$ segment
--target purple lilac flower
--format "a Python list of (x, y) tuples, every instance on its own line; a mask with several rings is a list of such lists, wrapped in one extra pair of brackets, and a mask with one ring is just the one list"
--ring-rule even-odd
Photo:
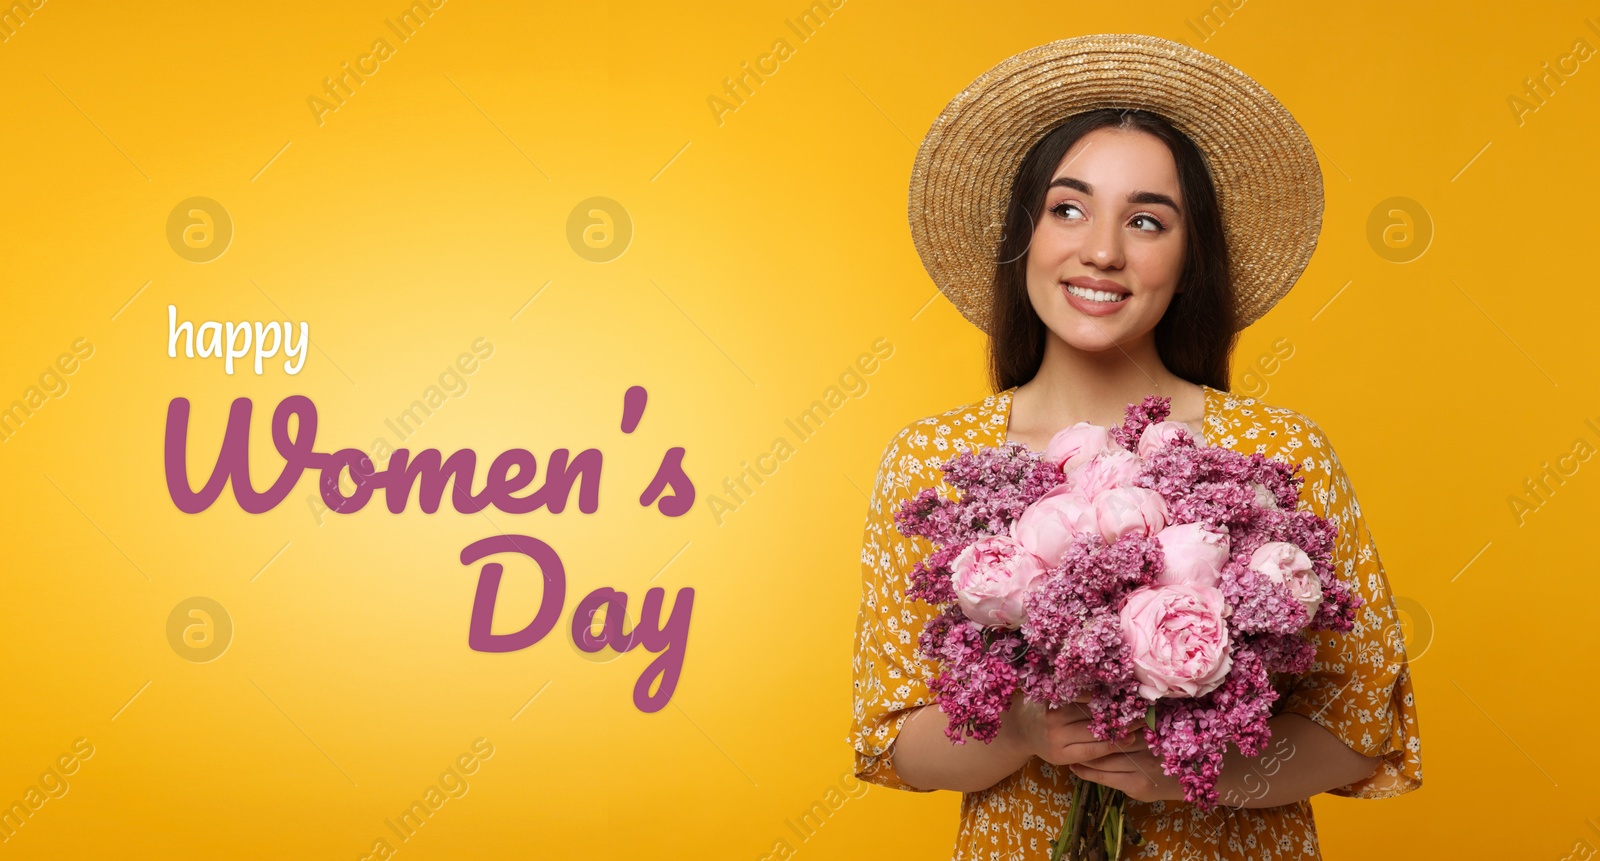
[(989, 632), (956, 611), (947, 611), (929, 621), (919, 640), (919, 648), (925, 656), (960, 672), (943, 672), (930, 681), (930, 690), (949, 719), (946, 734), (954, 744), (964, 744), (966, 734), (988, 743), (996, 737), (1001, 726), (1001, 715), (1008, 707), (1019, 678), (1012, 658), (1022, 647), (1021, 638), (1010, 632)]
[[(1026, 617), (1018, 631), (985, 627), (966, 618), (955, 602), (950, 566), (961, 551), (980, 538), (1005, 532), (1027, 507), (1065, 479), (1060, 469), (1018, 443), (962, 452), (940, 466), (947, 485), (957, 491), (954, 500), (929, 487), (903, 502), (894, 519), (903, 534), (928, 538), (936, 549), (913, 567), (908, 596), (941, 608), (920, 634), (919, 650), (940, 668), (929, 688), (950, 719), (949, 738), (959, 744), (968, 736), (991, 742), (1018, 687), (1028, 699), (1058, 706), (1088, 695), (1092, 732), (1103, 740), (1144, 716), (1150, 703), (1139, 694), (1118, 614), (1129, 593), (1154, 582), (1165, 560), (1155, 539), (1131, 532), (1112, 544), (1092, 532), (1073, 541), (1059, 564), (1042, 574), (1024, 600)], [(1176, 438), (1146, 459), (1133, 483), (1161, 494), (1173, 523), (1203, 522), (1230, 535), (1229, 555), (1219, 584), (1227, 604), (1231, 668), (1221, 685), (1201, 697), (1157, 699), (1155, 728), (1144, 735), (1168, 775), (1179, 775), (1187, 800), (1208, 811), (1217, 801), (1215, 784), (1228, 744), (1254, 756), (1268, 741), (1270, 709), (1277, 697), (1271, 673), (1303, 674), (1312, 668), (1317, 647), (1302, 631), (1349, 631), (1362, 600), (1351, 583), (1339, 579), (1332, 563), (1338, 524), (1297, 508), (1302, 480), (1296, 465)], [(1286, 586), (1247, 567), (1254, 550), (1274, 540), (1294, 544), (1307, 554), (1323, 587), (1323, 600), (1312, 619)], [(1116, 444), (1133, 451), (1145, 427), (1168, 417), (1170, 399), (1150, 397), (1125, 409), (1125, 422), (1109, 431)], [(1277, 506), (1261, 504), (1258, 484)]]

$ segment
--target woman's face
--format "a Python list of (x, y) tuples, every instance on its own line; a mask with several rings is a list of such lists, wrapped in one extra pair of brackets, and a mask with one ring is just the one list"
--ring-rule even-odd
[(1143, 131), (1102, 127), (1082, 136), (1062, 158), (1045, 193), (1043, 213), (1035, 226), (1026, 261), (1027, 288), (1033, 308), (1051, 332), (1076, 349), (1096, 352), (1138, 340), (1153, 330), (1174, 296), (1184, 264), (1186, 224), (1175, 162), (1164, 141)]

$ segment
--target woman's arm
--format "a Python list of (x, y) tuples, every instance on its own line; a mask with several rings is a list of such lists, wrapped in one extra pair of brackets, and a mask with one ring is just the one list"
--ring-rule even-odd
[[(1272, 739), (1258, 756), (1246, 756), (1230, 744), (1216, 784), (1219, 805), (1241, 808), (1264, 808), (1288, 804), (1366, 779), (1376, 771), (1382, 758), (1359, 754), (1325, 728), (1303, 715), (1285, 712), (1269, 719)], [(1074, 775), (1120, 790), (1138, 801), (1183, 801), (1185, 795), (1179, 777), (1164, 774), (1159, 758), (1141, 744), (1138, 751), (1112, 753), (1072, 767)]]
[(1000, 729), (994, 741), (987, 743), (970, 738), (960, 745), (953, 744), (945, 733), (950, 719), (936, 703), (916, 709), (906, 720), (895, 743), (893, 759), (901, 779), (920, 790), (947, 789), (971, 793), (988, 789), (1019, 770), (1034, 756), (1058, 766), (1103, 758), (1118, 752), (1144, 748), (1141, 734), (1131, 731), (1143, 721), (1127, 726), (1123, 739), (1103, 741), (1092, 734), (1086, 696), (1055, 709), (1025, 698), (1020, 688), (1013, 692), (1009, 708), (1002, 713)]
[(1407, 656), (1401, 616), (1372, 533), (1365, 519), (1348, 475), (1324, 430), (1302, 415), (1294, 412), (1280, 427), (1279, 439), (1305, 442), (1294, 452), (1289, 452), (1285, 441), (1283, 456), (1302, 465), (1301, 505), (1339, 525), (1333, 566), (1338, 576), (1351, 584), (1362, 602), (1351, 631), (1323, 631), (1312, 634), (1317, 646), (1313, 669), (1296, 680), (1274, 712), (1298, 714), (1316, 723), (1354, 752), (1382, 758), (1382, 764), (1352, 783), (1336, 785), (1329, 794), (1362, 798), (1387, 798), (1420, 788), (1422, 778), (1417, 700)]
[[(1336, 736), (1304, 715), (1285, 713), (1270, 718), (1272, 741), (1260, 754), (1251, 758), (1230, 745), (1216, 786), (1221, 804), (1239, 808), (1261, 808), (1285, 805), (1368, 778), (1375, 772), (1382, 758), (1359, 754)], [(894, 745), (893, 761), (902, 780), (916, 788), (975, 792), (988, 789), (1021, 768), (1034, 754), (1032, 735), (1014, 697), (1013, 709), (1005, 712), (999, 734), (990, 744), (968, 738), (965, 744), (953, 745), (945, 734), (949, 719), (937, 704), (919, 707), (907, 718)], [(1179, 778), (1163, 773), (1159, 759), (1136, 737), (1125, 746), (1139, 749), (1103, 752), (1117, 744), (1098, 741), (1088, 734), (1086, 723), (1064, 725), (1065, 730), (1077, 730), (1073, 743), (1055, 758), (1074, 764), (1073, 771), (1086, 779), (1119, 789), (1138, 801), (1183, 800), (1184, 794)]]
[(945, 789), (966, 792), (975, 792), (990, 788), (1022, 767), (1032, 756), (1020, 742), (1011, 711), (1004, 714), (999, 735), (989, 744), (969, 738), (961, 745), (953, 744), (945, 734), (949, 723), (948, 717), (936, 703), (917, 708), (906, 720), (894, 744), (893, 761), (902, 780), (922, 790)]
[(1358, 753), (1322, 726), (1301, 714), (1285, 713), (1270, 717), (1272, 739), (1259, 756), (1247, 757), (1232, 745), (1227, 751), (1217, 787), (1221, 804), (1234, 807), (1257, 808), (1289, 804), (1331, 789), (1345, 786), (1370, 777), (1378, 768), (1382, 758)]

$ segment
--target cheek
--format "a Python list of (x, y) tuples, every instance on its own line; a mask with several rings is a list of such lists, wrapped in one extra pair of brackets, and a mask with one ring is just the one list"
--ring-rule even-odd
[(1026, 270), (1031, 291), (1055, 286), (1057, 276), (1061, 273), (1064, 261), (1071, 255), (1072, 250), (1061, 231), (1055, 231), (1043, 226), (1034, 232), (1028, 251)]
[(1058, 289), (1055, 279), (1055, 269), (1047, 267), (1035, 268), (1030, 260), (1026, 284), (1028, 297), (1037, 312), (1042, 313), (1053, 302)]
[(1030, 265), (1036, 262), (1051, 268), (1057, 268), (1063, 259), (1070, 255), (1072, 251), (1070, 236), (1067, 231), (1047, 222), (1035, 228), (1030, 245)]
[(1175, 289), (1182, 274), (1183, 260), (1183, 246), (1175, 242), (1155, 244), (1130, 253), (1128, 264), (1138, 273), (1140, 282), (1151, 288), (1166, 290)]

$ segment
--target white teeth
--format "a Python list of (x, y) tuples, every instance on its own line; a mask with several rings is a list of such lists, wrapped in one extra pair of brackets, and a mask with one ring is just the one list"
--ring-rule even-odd
[(1121, 301), (1129, 295), (1089, 289), (1067, 283), (1066, 288), (1069, 293), (1089, 300), (1103, 302), (1114, 302)]

